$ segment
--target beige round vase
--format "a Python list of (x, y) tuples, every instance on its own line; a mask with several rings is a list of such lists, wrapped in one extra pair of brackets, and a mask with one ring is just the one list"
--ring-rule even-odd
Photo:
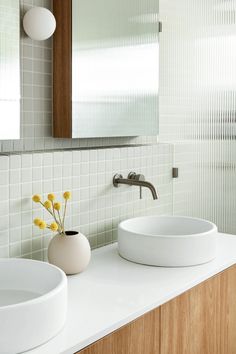
[(91, 256), (91, 250), (90, 245), (87, 239), (83, 234), (73, 231), (67, 231), (65, 235), (58, 234), (53, 237), (49, 244), (48, 251), (48, 259), (50, 263), (59, 267), (68, 275), (76, 274), (81, 272), (85, 270), (89, 263)]

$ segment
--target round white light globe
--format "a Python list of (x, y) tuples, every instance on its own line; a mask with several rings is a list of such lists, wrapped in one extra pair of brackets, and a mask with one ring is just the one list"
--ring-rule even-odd
[(54, 16), (51, 11), (45, 8), (41, 7), (34, 7), (25, 13), (23, 20), (23, 26), (26, 33), (31, 39), (36, 40), (45, 40), (52, 36), (55, 30), (56, 26), (56, 21)]

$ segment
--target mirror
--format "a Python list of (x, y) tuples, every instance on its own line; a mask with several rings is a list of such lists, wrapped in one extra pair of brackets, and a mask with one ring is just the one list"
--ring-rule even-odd
[[(152, 0), (70, 0), (56, 1), (54, 3), (54, 12), (57, 22), (57, 28), (54, 38), (54, 136), (78, 138), (131, 136), (149, 136), (158, 134), (159, 50), (158, 37), (159, 33), (158, 12), (158, 0)], [(67, 78), (68, 62), (65, 58), (66, 52), (69, 57), (71, 67), (69, 71), (70, 79)], [(65, 34), (65, 14), (70, 16)], [(65, 42), (70, 38), (71, 44), (69, 48)]]
[(0, 140), (13, 139), (20, 139), (20, 19), (19, 6), (20, 2), (17, 0), (0, 0), (0, 109), (2, 120), (0, 131)]

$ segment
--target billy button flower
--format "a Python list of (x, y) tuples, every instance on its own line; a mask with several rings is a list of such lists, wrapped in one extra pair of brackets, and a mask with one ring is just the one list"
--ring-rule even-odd
[(71, 192), (67, 191), (63, 193), (63, 197), (65, 200), (69, 200), (71, 197)]
[(58, 211), (61, 209), (61, 204), (59, 202), (55, 202), (54, 205), (54, 209)]
[(39, 224), (40, 224), (42, 220), (39, 218), (35, 218), (34, 221), (35, 226), (39, 226)]
[(46, 209), (50, 209), (52, 205), (51, 201), (47, 200), (44, 202), (44, 206)]
[(43, 230), (44, 229), (48, 226), (47, 225), (45, 221), (44, 220), (40, 220), (40, 221), (38, 225), (39, 228)]
[(53, 193), (49, 193), (48, 196), (48, 200), (52, 202), (55, 200), (55, 195)]
[(49, 228), (54, 232), (56, 232), (58, 229), (58, 224), (55, 222), (54, 222), (50, 224)]
[(41, 201), (41, 196), (37, 194), (35, 195), (33, 195), (32, 200), (36, 203), (42, 202)]

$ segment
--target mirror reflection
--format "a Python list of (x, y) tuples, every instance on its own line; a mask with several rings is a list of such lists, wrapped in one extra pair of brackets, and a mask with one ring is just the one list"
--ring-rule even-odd
[(121, 136), (158, 135), (158, 88), (159, 74), (158, 70), (159, 64), (158, 27), (158, 1), (150, 0), (118, 0), (72, 0), (73, 13), (72, 18), (72, 103), (72, 137), (90, 137)]
[(0, 0), (0, 109), (2, 122), (0, 132), (0, 140), (11, 139), (20, 139), (20, 70), (19, 43), (20, 29), (19, 0)]

